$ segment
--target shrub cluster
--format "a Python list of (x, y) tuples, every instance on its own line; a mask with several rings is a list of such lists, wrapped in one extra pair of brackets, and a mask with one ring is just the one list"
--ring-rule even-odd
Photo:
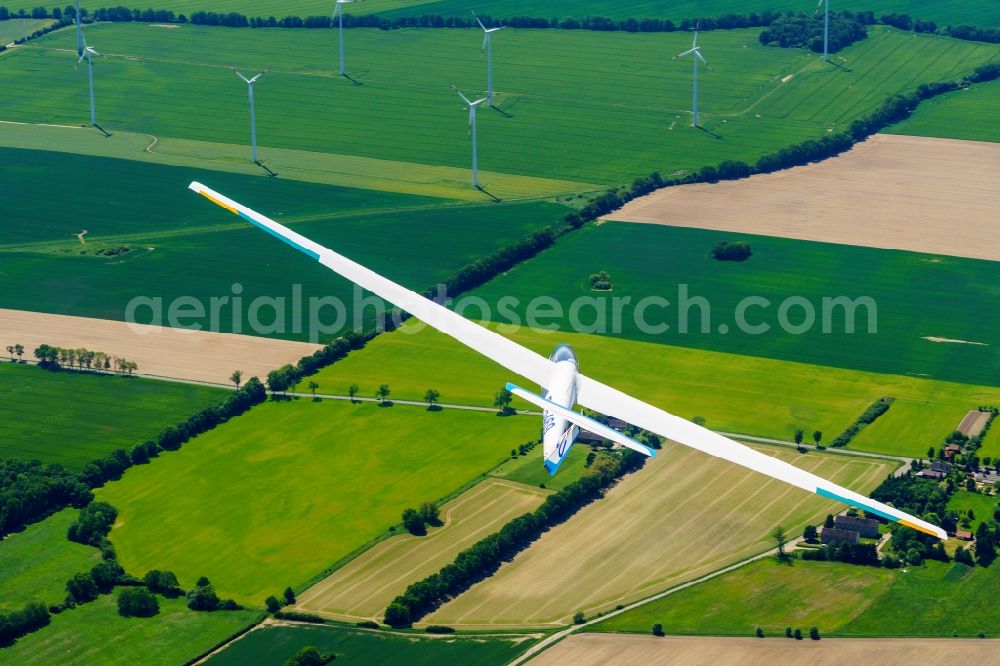
[(280, 610), (274, 613), (274, 618), (292, 621), (311, 623), (318, 624), (322, 624), (326, 621), (322, 617), (312, 614), (293, 611), (282, 611)]
[(117, 601), (119, 614), (125, 617), (153, 617), (159, 612), (159, 603), (155, 595), (145, 587), (125, 587), (119, 593)]
[(713, 258), (720, 261), (728, 261), (741, 262), (747, 260), (752, 254), (751, 245), (745, 241), (737, 241), (733, 242), (725, 241), (720, 241), (714, 247), (712, 251)]
[(874, 422), (879, 417), (887, 411), (894, 400), (890, 397), (883, 397), (870, 405), (858, 419), (833, 440), (832, 446), (837, 447), (842, 447), (847, 445), (858, 433), (863, 427)]
[(117, 516), (117, 509), (106, 502), (96, 501), (89, 504), (81, 510), (78, 519), (68, 527), (67, 538), (71, 541), (92, 546), (99, 547), (110, 531)]
[(15, 611), (5, 614), (0, 614), (0, 647), (5, 647), (11, 645), (20, 637), (46, 626), (50, 623), (50, 613), (43, 603), (32, 602), (28, 604), (20, 611)]
[[(455, 295), (480, 286), (502, 273), (512, 268), (519, 263), (531, 258), (554, 243), (556, 238), (556, 231), (546, 228), (533, 233), (471, 264), (465, 266), (443, 282), (449, 295)], [(436, 295), (434, 290), (428, 290), (423, 294), (431, 299)]]
[(83, 507), (93, 499), (93, 494), (88, 486), (80, 480), (76, 474), (58, 464), (41, 462), (37, 460), (27, 461), (10, 458), (0, 460), (0, 537), (17, 530), (31, 523), (38, 521), (67, 506)]
[[(794, 15), (785, 14), (775, 19), (759, 36), (760, 43), (766, 45), (775, 45), (785, 48), (807, 48), (818, 53), (823, 53), (824, 33), (824, 21), (822, 16), (815, 16), (799, 13)], [(831, 12), (828, 36), (829, 34), (829, 52), (833, 53), (867, 37), (867, 30), (864, 23), (851, 12)]]
[(388, 606), (385, 615), (385, 623), (394, 626), (408, 626), (450, 599), (493, 574), (503, 562), (509, 560), (537, 539), (548, 529), (566, 520), (582, 507), (603, 496), (603, 492), (621, 476), (638, 469), (643, 465), (646, 457), (627, 449), (615, 455), (605, 455), (607, 463), (593, 466), (586, 475), (546, 499), (542, 506), (532, 513), (522, 515), (508, 523), (498, 532), (491, 534), (459, 554), (453, 562), (434, 574), (412, 584)]
[(867, 543), (840, 543), (825, 546), (815, 549), (803, 549), (802, 554), (802, 560), (836, 561), (863, 565), (880, 566), (879, 556), (875, 544)]

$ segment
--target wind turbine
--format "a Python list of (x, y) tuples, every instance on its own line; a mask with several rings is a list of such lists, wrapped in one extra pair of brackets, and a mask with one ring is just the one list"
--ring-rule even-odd
[(824, 38), (823, 61), (828, 63), (829, 59), (828, 57), (829, 17), (829, 0), (818, 0), (818, 1), (814, 15), (814, 19), (819, 10), (820, 6), (825, 3), (824, 20)]
[(476, 116), (476, 111), (479, 105), (488, 100), (486, 97), (475, 101), (470, 101), (455, 85), (451, 85), (468, 107), (469, 113), (469, 133), (471, 137), (472, 145), (472, 166), (473, 186), (479, 189), (478, 176), (477, 147)]
[(252, 159), (254, 163), (259, 164), (257, 157), (256, 132), (255, 127), (254, 83), (269, 70), (266, 69), (248, 80), (242, 73), (233, 68), (230, 69), (241, 79), (248, 84), (248, 88), (250, 115), (252, 150)]
[(494, 95), (492, 75), (492, 34), (502, 29), (507, 26), (501, 26), (493, 28), (487, 28), (482, 22), (476, 14), (472, 12), (475, 19), (483, 31), (484, 35), (484, 39), (481, 51), (481, 57), (485, 53), (487, 60), (488, 81), (487, 99), (490, 107), (494, 107)]
[(343, 27), (343, 20), (344, 12), (343, 5), (361, 0), (336, 0), (331, 18), (331, 29), (335, 18), (338, 22), (339, 26), (339, 72), (341, 76), (346, 76), (345, 63), (344, 38)]
[(713, 71), (707, 61), (700, 53), (700, 48), (697, 44), (697, 34), (699, 25), (696, 25), (693, 41), (692, 48), (673, 57), (674, 60), (688, 55), (692, 55), (693, 65), (693, 112), (692, 127), (698, 127), (698, 66), (699, 59), (711, 71)]
[(76, 20), (77, 42), (77, 53), (79, 57), (77, 62), (76, 67), (86, 59), (88, 68), (90, 107), (90, 119), (91, 125), (100, 129), (96, 121), (96, 113), (94, 87), (93, 62), (93, 56), (101, 56), (98, 52), (87, 44), (82, 31), (81, 20), (79, 6), (79, 0), (76, 0), (75, 8)]

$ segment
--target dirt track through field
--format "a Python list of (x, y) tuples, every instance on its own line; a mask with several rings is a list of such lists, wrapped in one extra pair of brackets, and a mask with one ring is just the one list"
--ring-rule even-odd
[(41, 344), (70, 348), (84, 348), (126, 358), (136, 362), (140, 374), (228, 385), (233, 370), (243, 370), (245, 379), (255, 375), (263, 379), (269, 371), (288, 363), (292, 363), (320, 347), (312, 344), (241, 335), (184, 330), (153, 326), (130, 325), (116, 321), (4, 309), (0, 309), (0, 349), (19, 343), (25, 346), (25, 358), (32, 359), (32, 351)]
[(635, 200), (605, 219), (708, 229), (993, 260), (1000, 260), (1000, 242), (997, 237), (1000, 220), (1000, 143), (877, 134), (842, 156), (781, 172), (714, 184), (698, 184), (667, 188)]
[(731, 664), (744, 666), (800, 663), (812, 666), (838, 666), (851, 663), (866, 664), (918, 666), (948, 663), (979, 664), (995, 663), (1000, 646), (995, 640), (923, 639), (835, 639), (792, 641), (782, 638), (666, 637), (618, 634), (575, 634), (557, 644), (529, 662), (530, 666), (575, 666), (631, 664), (655, 665), (720, 666)]

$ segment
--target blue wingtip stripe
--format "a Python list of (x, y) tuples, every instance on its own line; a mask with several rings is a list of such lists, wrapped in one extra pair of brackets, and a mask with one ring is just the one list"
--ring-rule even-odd
[(855, 506), (894, 522), (898, 522), (899, 518), (886, 513), (874, 508), (858, 502), (849, 500), (825, 489), (817, 487), (816, 493), (824, 497), (838, 501), (851, 506)]
[(244, 219), (296, 249), (302, 252), (313, 259), (318, 261), (319, 257), (318, 253), (308, 249), (266, 226), (261, 224), (248, 215), (241, 211), (237, 210), (237, 214)]

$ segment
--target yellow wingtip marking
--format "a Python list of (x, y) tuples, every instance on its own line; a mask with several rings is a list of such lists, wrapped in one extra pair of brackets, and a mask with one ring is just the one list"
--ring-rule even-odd
[(236, 209), (224, 203), (213, 197), (204, 191), (200, 191), (199, 194), (219, 206), (228, 210), (234, 214), (238, 214)]
[(902, 519), (898, 522), (903, 525), (935, 537), (939, 537), (937, 533), (929, 529), (923, 527)]

